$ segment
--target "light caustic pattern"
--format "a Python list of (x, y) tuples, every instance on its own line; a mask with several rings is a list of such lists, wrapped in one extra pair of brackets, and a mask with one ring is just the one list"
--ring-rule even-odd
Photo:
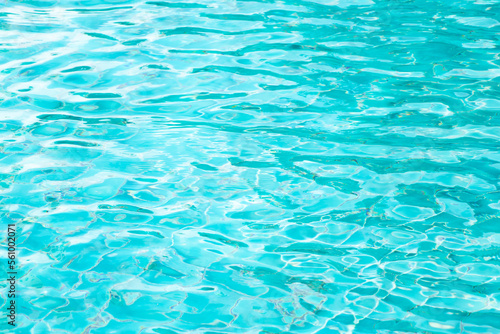
[[(500, 71), (499, 62), (500, 2), (495, 0), (397, 0), (133, 1), (103, 0), (27, 1), (3, 1), (0, 10), (0, 209), (2, 224), (17, 223), (19, 255), (18, 333), (500, 333), (500, 184)], [(2, 305), (8, 300), (2, 288)]]

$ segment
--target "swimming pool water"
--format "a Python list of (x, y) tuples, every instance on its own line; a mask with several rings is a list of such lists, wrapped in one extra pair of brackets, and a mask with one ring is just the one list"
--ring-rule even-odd
[[(0, 10), (0, 213), (4, 243), (9, 223), (16, 223), (18, 250), (17, 333), (500, 333), (500, 61), (500, 2), (496, 0), (226, 0), (216, 1), (21, 0), (2, 2)], [(1, 272), (7, 278), (7, 251), (3, 244)], [(1, 300), (3, 313), (8, 302), (3, 278)], [(0, 329), (13, 332), (3, 316)]]

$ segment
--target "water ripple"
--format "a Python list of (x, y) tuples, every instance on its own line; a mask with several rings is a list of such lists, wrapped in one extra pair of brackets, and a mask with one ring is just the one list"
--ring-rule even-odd
[[(498, 34), (500, 4), (497, 0), (457, 1), (329, 0), (186, 2), (152, 1), (94, 1), (6, 1), (0, 10), (0, 214), (4, 223), (18, 222), (20, 267), (18, 331), (24, 333), (139, 333), (491, 333), (500, 331), (499, 313), (500, 243), (499, 231), (500, 121)], [(1, 293), (2, 304), (6, 301), (5, 288)]]

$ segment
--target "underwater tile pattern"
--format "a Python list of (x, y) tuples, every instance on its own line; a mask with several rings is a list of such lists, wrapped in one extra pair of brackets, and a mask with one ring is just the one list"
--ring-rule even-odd
[[(218, 1), (18, 0), (1, 2), (0, 17), (0, 215), (3, 225), (17, 223), (20, 265), (18, 333), (458, 333), (500, 333), (500, 62), (500, 0), (222, 0)], [(3, 311), (6, 301), (4, 280), (0, 295)], [(2, 317), (1, 330), (10, 330)]]

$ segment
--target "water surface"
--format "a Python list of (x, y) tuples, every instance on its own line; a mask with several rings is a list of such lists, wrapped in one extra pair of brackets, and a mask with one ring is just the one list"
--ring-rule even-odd
[[(500, 183), (500, 65), (499, 60), (500, 2), (496, 0), (392, 0), (180, 1), (3, 1), (0, 13), (0, 213), (3, 224), (17, 222), (20, 266), (18, 333), (500, 333)], [(7, 299), (2, 288), (2, 310)]]

